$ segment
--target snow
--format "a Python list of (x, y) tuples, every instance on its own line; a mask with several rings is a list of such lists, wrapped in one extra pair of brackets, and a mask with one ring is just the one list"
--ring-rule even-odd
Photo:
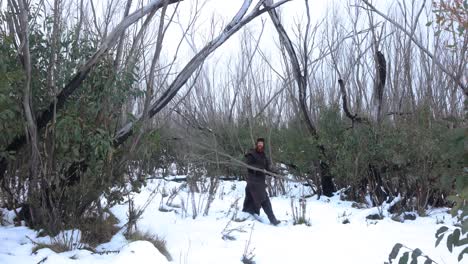
[[(183, 183), (155, 179), (150, 181), (140, 192), (133, 195), (135, 206), (143, 206), (149, 197), (155, 196), (137, 224), (138, 230), (156, 235), (165, 239), (174, 263), (239, 263), (251, 235), (250, 246), (247, 251), (252, 251), (256, 263), (381, 263), (388, 260), (388, 256), (395, 243), (401, 243), (410, 248), (418, 248), (439, 263), (457, 263), (459, 248), (450, 253), (443, 243), (435, 249), (435, 232), (442, 225), (453, 226), (454, 221), (444, 208), (431, 210), (427, 217), (418, 217), (413, 221), (397, 222), (391, 219), (391, 215), (386, 211), (384, 220), (369, 220), (365, 217), (386, 209), (392, 204), (385, 204), (380, 208), (357, 209), (352, 207), (352, 202), (341, 201), (339, 193), (332, 198), (312, 196), (306, 199), (307, 203), (306, 215), (311, 225), (293, 225), (291, 203), (292, 198), (298, 207), (298, 197), (310, 194), (310, 188), (297, 183), (288, 184), (287, 188), (289, 195), (271, 198), (273, 209), (278, 219), (284, 222), (278, 226), (270, 225), (262, 210), (259, 221), (235, 211), (236, 207), (241, 210), (244, 194), (245, 182), (225, 181), (221, 183), (208, 215), (202, 216), (208, 199), (207, 194), (195, 194), (194, 199), (198, 216), (193, 220), (192, 200), (188, 193), (188, 188), (182, 188), (172, 202), (167, 204), (168, 196), (162, 197), (162, 187), (168, 195)], [(108, 254), (96, 254), (84, 249), (77, 249), (62, 253), (56, 253), (49, 249), (40, 249), (36, 254), (32, 254), (33, 242), (48, 242), (51, 238), (47, 237), (37, 238), (37, 232), (23, 226), (16, 227), (12, 225), (13, 212), (3, 209), (7, 226), (0, 226), (0, 263), (10, 264), (35, 263), (118, 263), (170, 263), (150, 242), (142, 241), (128, 242), (121, 231), (114, 236), (111, 241), (98, 246), (95, 250)], [(128, 203), (112, 207), (111, 211), (120, 221), (119, 225), (123, 227), (127, 218)], [(247, 218), (244, 222), (230, 221), (233, 217), (236, 219)], [(223, 239), (223, 234), (227, 234), (235, 240)], [(345, 219), (349, 220), (350, 224), (342, 224)], [(423, 263), (425, 259), (419, 257), (419, 263)], [(443, 218), (445, 224), (437, 224)], [(70, 230), (59, 235), (70, 234)], [(167, 210), (160, 211), (160, 206)]]

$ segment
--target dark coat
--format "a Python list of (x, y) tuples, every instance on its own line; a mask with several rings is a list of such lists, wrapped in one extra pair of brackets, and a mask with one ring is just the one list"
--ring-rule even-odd
[[(266, 190), (266, 177), (265, 172), (253, 170), (248, 168), (247, 184), (246, 191), (246, 195), (249, 196), (246, 202), (249, 203), (253, 203), (251, 206), (254, 211), (258, 211), (261, 207), (262, 202), (268, 199), (268, 196)], [(270, 171), (270, 163), (267, 157), (264, 152), (258, 152), (254, 149), (251, 149), (246, 155), (245, 153), (246, 163), (249, 165), (266, 171)], [(245, 203), (244, 207), (249, 207), (249, 205)]]
[[(270, 163), (268, 158), (265, 154), (264, 152), (258, 152), (254, 149), (252, 149), (246, 154), (245, 155), (246, 159), (246, 163), (249, 165), (265, 171), (270, 171)], [(266, 176), (264, 172), (251, 169), (248, 168), (248, 171), (247, 182), (252, 182), (261, 183), (265, 184)]]

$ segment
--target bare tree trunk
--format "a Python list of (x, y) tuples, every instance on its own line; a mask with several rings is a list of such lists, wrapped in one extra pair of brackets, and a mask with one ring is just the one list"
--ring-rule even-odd
[[(162, 48), (162, 42), (164, 38), (165, 31), (168, 29), (165, 26), (164, 21), (167, 8), (167, 1), (165, 5), (162, 9), (159, 22), (158, 32), (156, 44), (156, 49), (152, 61), (150, 68), (149, 76), (147, 82), (147, 88), (145, 98), (143, 113), (143, 125), (137, 136), (134, 139), (132, 145), (130, 149), (130, 154), (133, 153), (142, 136), (143, 136), (149, 125), (147, 123), (150, 104), (153, 97), (154, 92), (155, 80), (155, 76), (156, 66), (157, 66)], [(171, 22), (169, 20), (169, 25)]]
[(215, 199), (215, 196), (218, 188), (219, 182), (219, 174), (220, 170), (219, 165), (218, 144), (218, 142), (215, 134), (213, 134), (213, 138), (215, 142), (215, 151), (216, 165), (216, 169), (217, 175), (211, 175), (210, 178), (210, 186), (209, 188), (207, 201), (203, 215), (207, 216), (212, 203)]
[(377, 123), (380, 125), (382, 121), (382, 110), (384, 103), (384, 91), (386, 79), (386, 61), (384, 55), (379, 51), (377, 51), (375, 55), (376, 69), (376, 76), (374, 92), (375, 92), (375, 97), (377, 105)]
[[(25, 80), (24, 84), (22, 101), (24, 114), (25, 115), (28, 139), (31, 149), (31, 157), (29, 161), (29, 193), (32, 194), (37, 190), (40, 171), (40, 155), (38, 147), (38, 133), (32, 105), (31, 78), (31, 57), (29, 47), (29, 22), (28, 18), (29, 14), (29, 8), (25, 0), (18, 0), (17, 5), (12, 2), (17, 8), (18, 19), (21, 31), (17, 33), (20, 40), (20, 44), (21, 50), (18, 50), (18, 54), (20, 55), (25, 75)], [(35, 222), (34, 218), (30, 220), (34, 223)]]
[[(299, 105), (307, 127), (310, 133), (314, 138), (318, 137), (316, 128), (311, 119), (308, 109), (306, 100), (307, 84), (307, 72), (302, 73), (300, 66), (299, 61), (293, 46), (292, 42), (280, 21), (280, 19), (275, 9), (268, 12), (279, 35), (281, 42), (283, 46), (286, 50), (290, 58), (290, 62), (292, 66), (292, 72), (294, 76), (298, 86), (299, 100)], [(265, 2), (271, 4), (271, 0)], [(307, 71), (306, 63), (304, 71)], [(308, 3), (307, 6), (308, 9)]]

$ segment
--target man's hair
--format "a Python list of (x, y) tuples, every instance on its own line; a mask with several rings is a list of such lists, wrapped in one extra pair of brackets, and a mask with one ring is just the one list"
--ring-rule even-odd
[(263, 138), (257, 138), (256, 143), (261, 142), (265, 143), (265, 139)]

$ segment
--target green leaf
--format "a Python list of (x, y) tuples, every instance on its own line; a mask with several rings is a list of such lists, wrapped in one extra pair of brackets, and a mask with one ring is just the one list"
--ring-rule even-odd
[(468, 237), (466, 237), (458, 241), (458, 246), (463, 246), (468, 245)]
[(436, 239), (437, 238), (443, 233), (446, 232), (449, 228), (445, 226), (442, 226), (442, 227), (438, 229), (435, 235)]
[(460, 36), (463, 35), (464, 31), (465, 31), (465, 27), (461, 25), (459, 25), (457, 29), (458, 31), (458, 33)]
[(465, 206), (461, 208), (461, 212), (462, 211), (460, 218), (461, 216), (461, 219), (465, 219), (468, 215), (468, 206)]
[(431, 26), (433, 22), (431, 21), (427, 22), (426, 25), (427, 27)]
[(457, 203), (461, 202), (462, 199), (457, 195), (451, 195), (446, 198), (449, 200)]
[(425, 264), (431, 264), (434, 262), (429, 258), (427, 258), (424, 263)]
[(452, 254), (453, 246), (453, 234), (449, 234), (447, 238), (447, 247)]
[(416, 264), (418, 263), (417, 258), (422, 255), (422, 251), (418, 248), (417, 248), (412, 252), (411, 256), (412, 260), (410, 264)]
[(464, 248), (462, 252), (461, 251), (458, 257), (458, 261), (460, 262), (463, 258), (464, 254), (468, 254), (468, 247)]
[(409, 256), (409, 252), (405, 252), (401, 258), (400, 259), (398, 263), (399, 264), (407, 264), (408, 262)]
[(395, 244), (389, 256), (389, 258), (390, 264), (392, 260), (396, 258), (399, 252), (399, 251), (403, 246), (402, 244), (398, 243), (396, 244)]
[(460, 242), (459, 240), (460, 236), (460, 229), (457, 228), (457, 230), (456, 228), (452, 234), (453, 238), (453, 243), (455, 246), (459, 246), (459, 242)]

